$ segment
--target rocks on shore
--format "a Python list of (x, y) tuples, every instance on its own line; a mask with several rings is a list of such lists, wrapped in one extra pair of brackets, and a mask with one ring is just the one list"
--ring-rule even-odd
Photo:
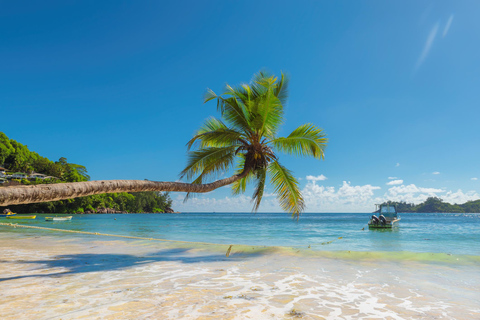
[[(128, 214), (128, 212), (124, 211), (122, 211), (110, 208), (105, 208), (101, 207), (103, 208), (97, 208), (94, 210), (87, 210), (83, 213), (86, 214), (96, 214), (94, 213), (101, 214)], [(181, 212), (175, 212), (172, 208), (168, 207), (167, 206), (164, 213), (173, 213), (177, 214)]]
[(96, 212), (88, 212), (91, 210), (87, 210), (85, 213), (92, 213), (109, 214), (116, 214), (127, 213), (127, 212), (114, 209), (110, 208), (98, 208), (97, 207)]

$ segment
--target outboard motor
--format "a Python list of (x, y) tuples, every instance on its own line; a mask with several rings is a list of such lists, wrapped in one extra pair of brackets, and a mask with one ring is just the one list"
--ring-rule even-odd
[(387, 223), (386, 219), (384, 215), (380, 215), (379, 218), (381, 222), (383, 225), (387, 224)]
[(372, 215), (372, 223), (374, 224), (378, 224), (380, 222), (379, 218), (375, 215)]

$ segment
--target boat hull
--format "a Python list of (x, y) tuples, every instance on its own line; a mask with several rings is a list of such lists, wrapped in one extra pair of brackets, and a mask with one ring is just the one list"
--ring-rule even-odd
[(1, 213), (3, 214), (0, 214), (0, 217), (11, 217), (16, 215), (16, 213), (5, 214)]
[(12, 216), (8, 216), (5, 218), (10, 219), (36, 219), (36, 215), (28, 216), (14, 215)]
[(45, 217), (45, 221), (70, 221), (72, 218), (72, 216), (68, 216), (64, 217)]
[(387, 222), (386, 224), (378, 223), (372, 223), (372, 220), (370, 220), (370, 222), (368, 224), (369, 229), (391, 229), (398, 226), (398, 221), (399, 223), (400, 219), (398, 219), (391, 222)]

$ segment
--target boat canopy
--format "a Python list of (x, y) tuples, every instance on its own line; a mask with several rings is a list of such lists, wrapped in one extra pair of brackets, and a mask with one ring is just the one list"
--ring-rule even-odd
[(389, 219), (395, 218), (397, 217), (397, 213), (396, 208), (394, 205), (381, 205), (380, 208), (380, 214), (385, 216), (385, 218)]

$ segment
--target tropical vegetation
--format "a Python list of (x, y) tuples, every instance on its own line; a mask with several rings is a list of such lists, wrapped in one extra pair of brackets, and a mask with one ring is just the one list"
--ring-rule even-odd
[[(60, 201), (15, 205), (7, 206), (12, 212), (23, 213), (75, 213), (96, 212), (105, 208), (121, 212), (150, 213), (164, 212), (170, 208), (172, 202), (168, 193), (149, 191), (150, 192), (127, 193), (126, 192), (101, 194)], [(28, 173), (35, 172), (44, 174), (51, 177), (46, 179), (11, 179), (3, 184), (33, 185), (59, 183), (86, 181), (90, 180), (86, 167), (76, 164), (68, 163), (66, 158), (62, 157), (54, 162), (28, 149), (28, 147), (8, 137), (0, 131), (0, 160), (3, 167), (8, 168), (7, 172), (24, 172)], [(7, 207), (0, 207), (1, 212)]]
[(441, 199), (437, 197), (430, 197), (421, 203), (416, 205), (412, 203), (401, 202), (397, 202), (391, 201), (385, 202), (382, 204), (393, 204), (397, 206), (397, 211), (404, 213), (480, 213), (480, 200), (473, 201), (469, 201), (463, 204), (452, 204), (445, 202)]
[[(35, 172), (44, 174), (49, 177), (44, 183), (73, 182), (88, 181), (90, 178), (85, 167), (77, 164), (68, 163), (66, 158), (62, 157), (57, 161), (52, 161), (45, 157), (41, 156), (37, 153), (29, 150), (27, 146), (7, 137), (4, 132), (0, 132), (0, 166), (6, 167), (10, 173), (24, 173), (26, 174)], [(23, 184), (35, 184), (35, 181), (25, 180)]]
[[(11, 205), (7, 207), (12, 211), (18, 213), (91, 213), (111, 211), (126, 213), (163, 213), (170, 210), (172, 202), (168, 193), (149, 191), (151, 192), (128, 193), (124, 192), (120, 193), (111, 193), (94, 195), (58, 201), (17, 205)], [(0, 207), (2, 213), (5, 207)]]

